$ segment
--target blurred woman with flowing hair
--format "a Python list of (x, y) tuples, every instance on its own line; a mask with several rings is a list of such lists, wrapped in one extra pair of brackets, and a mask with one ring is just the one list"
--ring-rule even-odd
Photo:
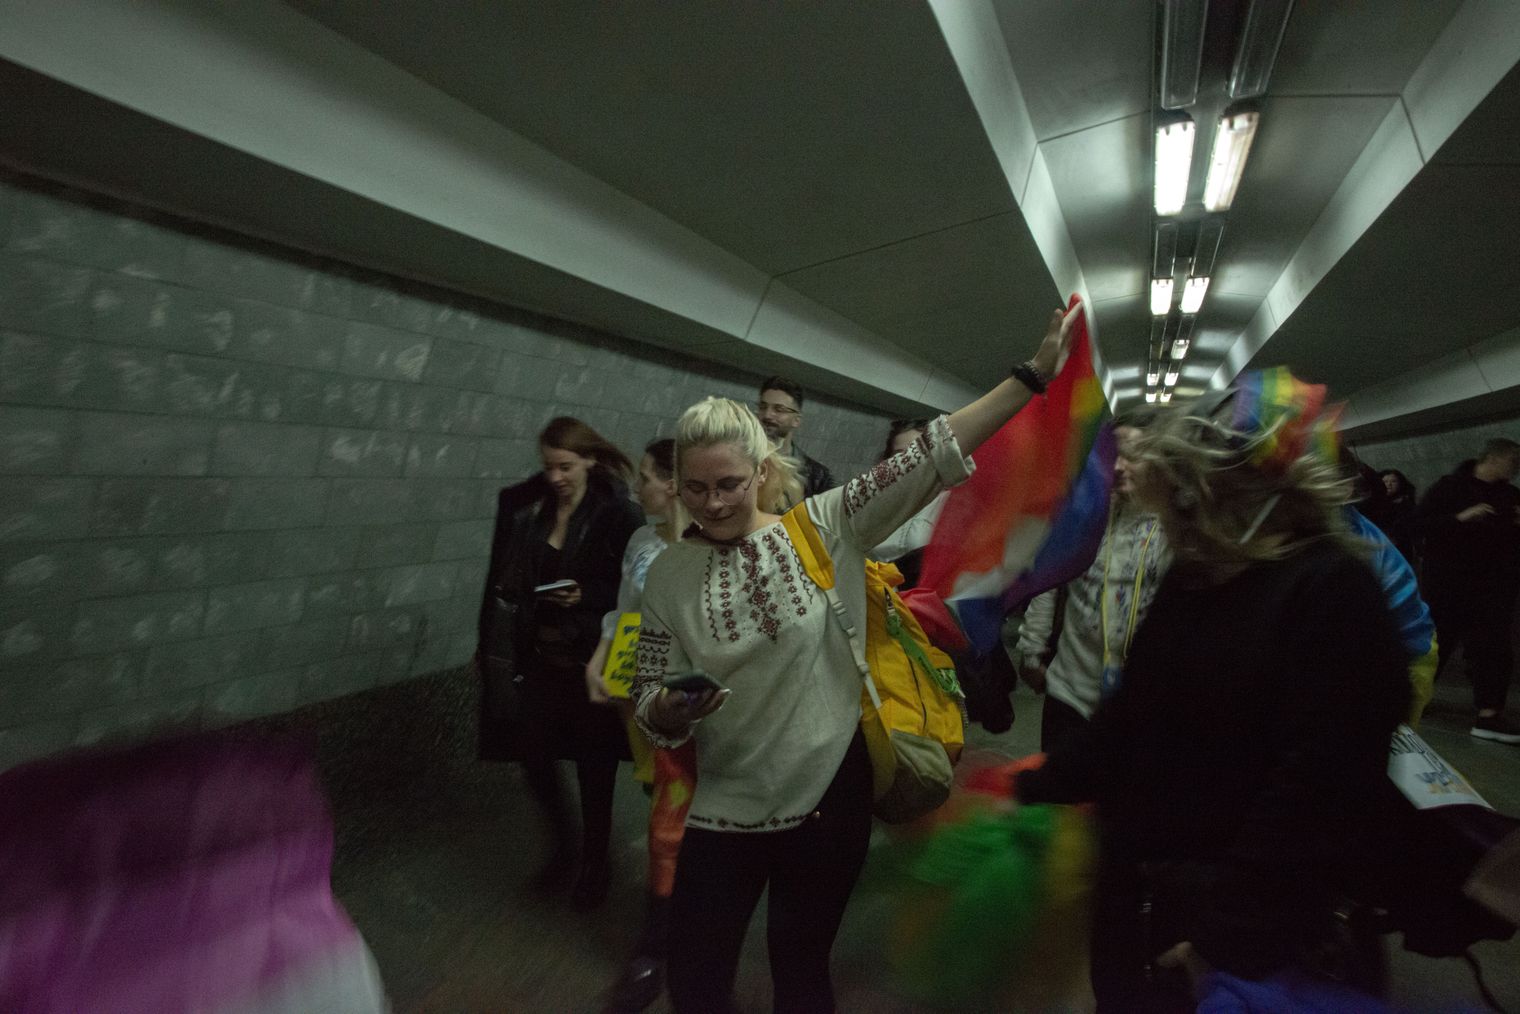
[(1353, 493), (1338, 465), (1332, 421), (1323, 408), (1324, 391), (1279, 369), (1246, 374), (1233, 386), (1190, 407), (1165, 412), (1132, 443), (1134, 497), (1159, 517), (1175, 558), (1131, 647), (1120, 689), (1039, 770), (1019, 775), (1016, 792), (1022, 802), (1096, 802), (1102, 843), (1090, 967), (1100, 1010), (1193, 1010), (1207, 969), (1248, 980), (1343, 971), (1323, 967), (1338, 893), (1367, 858), (1392, 735), (1409, 701), (1408, 661), (1364, 542), (1351, 534), (1344, 508)]

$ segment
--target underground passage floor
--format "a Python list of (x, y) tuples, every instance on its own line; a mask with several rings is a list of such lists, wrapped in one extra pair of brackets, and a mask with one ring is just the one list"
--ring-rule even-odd
[[(474, 764), (465, 751), (470, 707), (468, 681), (456, 675), (415, 685), (410, 700), (389, 703), (386, 714), (336, 719), (353, 727), (333, 729), (334, 717), (324, 719), (322, 754), (337, 824), (334, 886), (374, 953), (397, 1012), (598, 1012), (638, 930), (642, 911), (645, 798), (630, 777), (619, 781), (613, 842), (614, 888), (604, 908), (592, 914), (575, 914), (564, 897), (544, 898), (529, 883), (543, 857), (540, 828), (514, 767)], [(1520, 747), (1474, 741), (1467, 734), (1467, 685), (1442, 684), (1422, 728), (1427, 740), (1501, 811), (1520, 815)], [(903, 1012), (921, 1010), (894, 991), (880, 952), (885, 901), (857, 893), (835, 949), (835, 978), (840, 1011)], [(1403, 1009), (1418, 1011), (1485, 1010), (1469, 967), (1459, 959), (1430, 959), (1409, 954), (1385, 937), (1390, 960), (1391, 999)], [(974, 729), (965, 764), (973, 767), (1032, 752), (1037, 742), (1041, 700), (1021, 687), (1014, 729), (996, 737)], [(745, 947), (736, 991), (741, 1012), (770, 1011), (762, 901)], [(1520, 1011), (1520, 939), (1475, 947), (1491, 992), (1507, 1011)], [(1090, 998), (1079, 988), (1060, 1009), (1090, 1010)], [(648, 1010), (669, 1011), (664, 997)]]

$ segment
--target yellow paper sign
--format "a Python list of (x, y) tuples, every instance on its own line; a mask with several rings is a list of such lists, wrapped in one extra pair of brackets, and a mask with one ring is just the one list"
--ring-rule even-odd
[(610, 697), (628, 699), (631, 695), (631, 689), (636, 671), (638, 637), (640, 622), (640, 613), (623, 613), (619, 617), (613, 639), (608, 652), (603, 674)]

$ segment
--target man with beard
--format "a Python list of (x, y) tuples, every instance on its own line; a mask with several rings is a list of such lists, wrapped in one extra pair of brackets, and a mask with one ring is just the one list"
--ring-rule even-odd
[(771, 376), (761, 384), (755, 409), (762, 426), (781, 454), (797, 461), (799, 477), (802, 481), (804, 497), (811, 496), (838, 485), (827, 467), (807, 455), (794, 441), (794, 434), (802, 424), (803, 391), (797, 383), (779, 376)]

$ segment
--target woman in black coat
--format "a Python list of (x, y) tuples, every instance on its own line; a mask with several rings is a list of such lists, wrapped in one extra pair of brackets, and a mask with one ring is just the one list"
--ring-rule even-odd
[(618, 761), (627, 757), (627, 738), (614, 709), (590, 702), (584, 670), (599, 641), (602, 616), (615, 606), (621, 561), (629, 536), (643, 521), (625, 486), (632, 467), (624, 455), (586, 424), (564, 416), (551, 421), (539, 438), (544, 472), (500, 493), (490, 569), (481, 613), (479, 663), (484, 680), (480, 746), (482, 759), (521, 761), (532, 794), (547, 819), (554, 839), (549, 861), (537, 879), (541, 887), (556, 887), (568, 877), (576, 851), (570, 813), (554, 762), (569, 759), (576, 762), (582, 817), (581, 866), (572, 899), (578, 909), (594, 908), (605, 898), (609, 881), (608, 856), (613, 795)]

